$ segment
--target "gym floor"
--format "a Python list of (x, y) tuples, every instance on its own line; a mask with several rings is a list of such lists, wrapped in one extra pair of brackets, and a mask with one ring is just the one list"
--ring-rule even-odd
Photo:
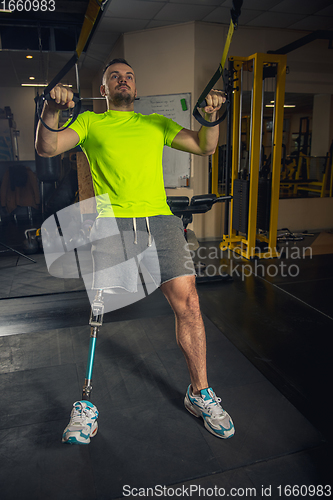
[[(173, 312), (159, 290), (139, 302), (106, 314), (98, 339), (94, 369), (92, 401), (100, 410), (99, 431), (88, 446), (68, 446), (61, 443), (62, 431), (67, 424), (73, 402), (80, 399), (88, 350), (90, 306), (82, 280), (54, 278), (48, 274), (42, 254), (33, 255), (34, 263), (9, 252), (0, 254), (1, 289), (0, 294), (1, 395), (0, 426), (0, 470), (1, 500), (102, 500), (151, 496), (162, 498), (244, 496), (291, 498), (301, 491), (303, 499), (329, 496), (329, 490), (319, 486), (330, 484), (332, 467), (330, 420), (331, 340), (332, 325), (333, 255), (299, 256), (289, 248), (284, 259), (246, 262), (218, 254), (218, 242), (204, 242), (199, 257), (210, 268), (225, 265), (234, 279), (197, 284), (207, 333), (209, 382), (234, 420), (236, 433), (232, 439), (220, 440), (205, 430), (201, 419), (196, 419), (184, 409), (183, 399), (189, 381), (185, 362), (175, 342)], [(13, 224), (0, 227), (0, 241), (18, 249), (25, 228)], [(309, 246), (312, 240), (306, 239), (296, 247)]]

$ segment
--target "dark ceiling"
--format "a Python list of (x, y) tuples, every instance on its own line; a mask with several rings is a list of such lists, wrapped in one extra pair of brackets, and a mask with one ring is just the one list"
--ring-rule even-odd
[[(24, 10), (10, 13), (1, 11), (4, 6), (8, 6), (10, 0), (2, 0), (0, 4), (0, 87), (15, 87), (29, 81), (29, 76), (34, 75), (36, 83), (48, 83), (59, 71), (74, 52), (81, 29), (88, 4), (88, 0), (48, 0), (11, 0), (24, 6)], [(81, 57), (79, 63), (81, 86), (89, 89), (93, 78), (106, 61), (116, 41), (122, 33), (193, 21), (211, 22), (228, 25), (230, 21), (231, 0), (108, 0), (99, 18), (86, 50)], [(328, 30), (333, 28), (333, 0), (244, 0), (239, 25), (249, 27), (257, 27), (296, 30), (297, 36), (320, 29)], [(65, 83), (75, 83), (74, 72), (70, 72)], [(34, 58), (28, 62), (24, 59), (29, 52)], [(39, 10), (33, 11), (34, 6), (39, 6)], [(273, 51), (280, 47), (272, 47)]]

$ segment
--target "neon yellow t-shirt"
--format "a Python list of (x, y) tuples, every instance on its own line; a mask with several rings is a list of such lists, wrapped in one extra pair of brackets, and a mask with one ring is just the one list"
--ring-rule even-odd
[[(78, 133), (80, 139), (78, 143), (86, 154), (90, 165), (95, 195), (109, 194), (114, 216), (119, 217), (145, 217), (159, 215), (167, 215), (172, 214), (167, 204), (163, 178), (162, 158), (164, 145), (171, 146), (173, 140), (182, 127), (166, 117), (156, 114), (144, 115), (137, 113), (110, 110), (102, 114), (98, 114), (88, 111), (79, 115), (77, 120), (69, 127)], [(109, 205), (100, 201), (102, 197), (97, 199), (97, 209), (100, 217), (112, 216)]]

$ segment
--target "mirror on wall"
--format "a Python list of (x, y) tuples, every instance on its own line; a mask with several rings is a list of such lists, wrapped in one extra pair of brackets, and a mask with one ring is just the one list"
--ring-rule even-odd
[[(298, 198), (328, 196), (330, 191), (329, 187), (328, 170), (330, 170), (328, 151), (326, 155), (320, 156), (312, 154), (313, 112), (313, 108), (314, 94), (285, 93), (285, 97), (282, 156), (280, 186), (280, 198)], [(266, 102), (263, 131), (263, 145), (268, 145), (268, 159), (271, 149), (271, 123), (269, 117), (269, 113), (273, 114), (273, 110)], [(265, 149), (263, 153), (267, 157)]]
[[(332, 166), (333, 147), (327, 144), (327, 152), (325, 146), (321, 155), (313, 155), (313, 128), (325, 126), (313, 120), (314, 94), (298, 93), (285, 93), (281, 171), (280, 184), (280, 198), (300, 198), (332, 196), (333, 181)], [(274, 92), (265, 91), (263, 97), (264, 101), (262, 123), (262, 141), (259, 171), (262, 176), (269, 177), (271, 170), (271, 161), (273, 130)], [(241, 125), (241, 149), (239, 169), (240, 176), (252, 169), (249, 164), (250, 152), (251, 108), (251, 91), (244, 91), (242, 96)], [(222, 195), (224, 188), (223, 184), (225, 164), (225, 156), (223, 146), (220, 147), (219, 189)], [(316, 130), (316, 135), (321, 134), (321, 130)]]

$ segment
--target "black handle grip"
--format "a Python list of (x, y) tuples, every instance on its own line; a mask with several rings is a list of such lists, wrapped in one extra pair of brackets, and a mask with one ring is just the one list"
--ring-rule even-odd
[(197, 106), (196, 105), (193, 111), (193, 115), (198, 122), (202, 125), (208, 127), (213, 127), (223, 122), (226, 117), (228, 113), (230, 102), (228, 99), (226, 102), (227, 107), (225, 111), (221, 117), (217, 120), (213, 122), (210, 122), (205, 119), (200, 113)]
[[(78, 103), (80, 101), (80, 97), (79, 99), (78, 95), (74, 94), (73, 97), (72, 101), (75, 103)], [(50, 93), (46, 93), (48, 94), (44, 94), (44, 100), (48, 101), (53, 100), (50, 95)]]
[(41, 116), (45, 101), (46, 100), (52, 100), (49, 93), (43, 94), (39, 96), (37, 92), (37, 96), (34, 98), (36, 105), (36, 114), (38, 118), (41, 122), (45, 128), (52, 132), (60, 132), (67, 129), (77, 118), (80, 112), (81, 108), (81, 100), (78, 95), (73, 94), (73, 100), (75, 104), (74, 108), (72, 108), (73, 112), (72, 117), (68, 123), (63, 127), (59, 129), (53, 129), (48, 126), (43, 120)]

